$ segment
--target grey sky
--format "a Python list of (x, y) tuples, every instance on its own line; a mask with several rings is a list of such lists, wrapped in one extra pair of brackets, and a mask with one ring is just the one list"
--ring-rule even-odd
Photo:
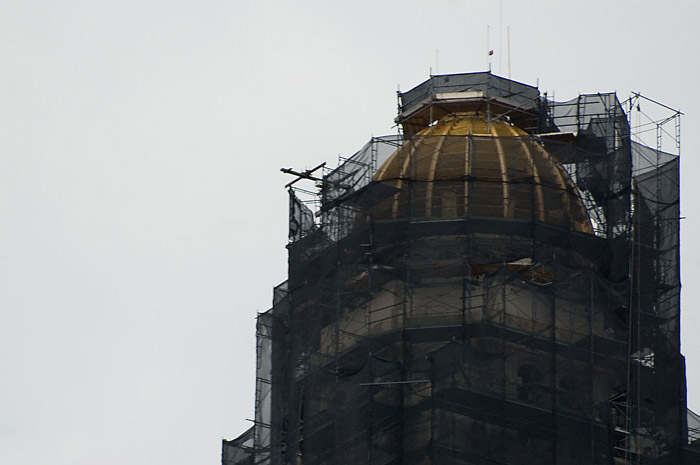
[(119, 2), (3, 0), (0, 4), (0, 218), (0, 464), (218, 464), (221, 438), (236, 436), (250, 425), (254, 390), (254, 317), (270, 305), (272, 286), (285, 279), (287, 199), (280, 167), (306, 168), (352, 154), (372, 136), (392, 133), (396, 87), (407, 89), (427, 79), (430, 68), (439, 73), (479, 71), (486, 69), (486, 26), (490, 23), (493, 72), (507, 75), (505, 26), (510, 24), (512, 79), (535, 85), (562, 101), (583, 92), (618, 91), (623, 100), (633, 89), (685, 112), (683, 123), (683, 350), (688, 360), (689, 406), (700, 411), (700, 343), (692, 332), (699, 327), (700, 247), (693, 242), (700, 235), (699, 130), (698, 2), (505, 1), (499, 18), (499, 2), (439, 1), (123, 1)]

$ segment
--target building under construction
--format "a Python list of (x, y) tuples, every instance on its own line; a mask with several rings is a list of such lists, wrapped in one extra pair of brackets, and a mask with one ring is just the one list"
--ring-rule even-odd
[(568, 102), (555, 102), (534, 87), (486, 73), (435, 76), (407, 92), (399, 93), (398, 134), (374, 138), (335, 169), (304, 170), (290, 185), (289, 279), (275, 288), (272, 309), (258, 316), (256, 401), (254, 427), (236, 439), (223, 442), (222, 464), (319, 465), (536, 465), (640, 465), (700, 464), (699, 418), (687, 410), (684, 359), (680, 352), (679, 181), (680, 113), (636, 93), (622, 103), (614, 93), (584, 94)]

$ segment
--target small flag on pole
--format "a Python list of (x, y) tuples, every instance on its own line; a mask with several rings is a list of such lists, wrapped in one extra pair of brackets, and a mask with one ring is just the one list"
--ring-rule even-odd
[(495, 53), (494, 52), (493, 50), (489, 50), (488, 55), (491, 56)]

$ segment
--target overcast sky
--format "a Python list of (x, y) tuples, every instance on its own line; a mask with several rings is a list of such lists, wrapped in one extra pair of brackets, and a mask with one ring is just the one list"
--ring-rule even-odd
[(538, 86), (559, 101), (584, 93), (617, 91), (622, 101), (634, 90), (684, 111), (682, 181), (683, 351), (687, 358), (690, 407), (700, 411), (700, 339), (692, 333), (700, 324), (700, 245), (693, 243), (700, 235), (700, 131), (698, 78), (700, 43), (698, 1), (504, 1), (501, 15), (498, 1), (223, 1), (62, 1), (0, 0), (0, 443), (0, 463), (44, 465), (219, 464), (221, 440), (244, 432), (253, 416), (255, 315), (270, 308), (272, 287), (286, 278), (286, 199), (280, 167), (307, 168), (354, 153), (372, 136), (393, 133), (397, 87), (406, 90), (435, 74), (486, 70), (486, 28), (490, 24), (493, 72), (508, 75), (506, 26), (510, 26), (511, 78)]

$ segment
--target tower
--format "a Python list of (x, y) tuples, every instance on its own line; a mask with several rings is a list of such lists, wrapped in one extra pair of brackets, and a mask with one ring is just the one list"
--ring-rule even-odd
[(290, 190), (289, 280), (275, 288), (273, 308), (258, 318), (258, 360), (255, 427), (234, 441), (224, 441), (224, 463), (320, 464), (567, 464), (678, 464), (688, 441), (684, 367), (679, 340), (679, 245), (678, 156), (634, 141), (628, 118), (641, 96), (620, 103), (615, 94), (591, 94), (566, 102), (552, 102), (533, 87), (486, 73), (435, 76), (399, 97), (398, 135), (375, 138), (354, 155), (320, 177), (302, 174), (318, 182), (319, 196), (306, 203), (294, 189)]

